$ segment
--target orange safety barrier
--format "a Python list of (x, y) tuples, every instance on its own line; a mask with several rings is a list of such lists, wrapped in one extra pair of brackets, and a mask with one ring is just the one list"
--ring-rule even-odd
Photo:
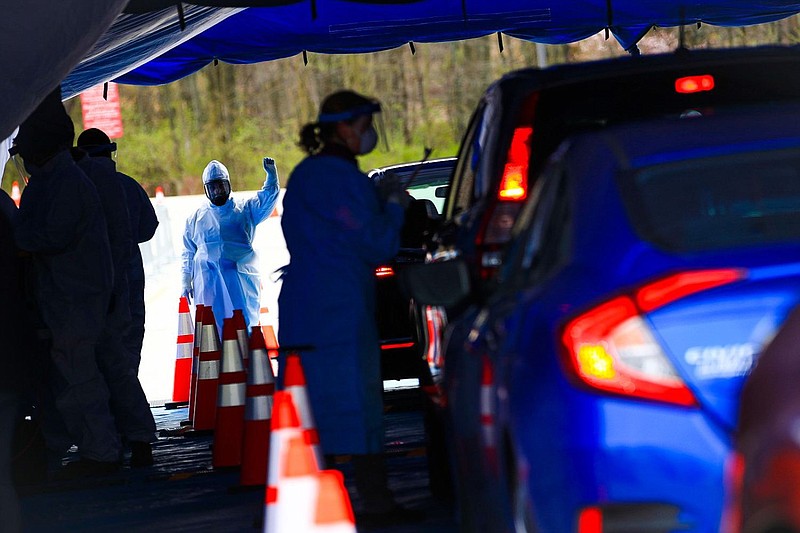
[(250, 355), (247, 376), (246, 400), (240, 480), (240, 485), (264, 485), (266, 481), (270, 439), (270, 427), (275, 389), (275, 381), (261, 328), (255, 325), (251, 330), (249, 346)]
[(241, 465), (245, 409), (246, 375), (244, 370), (236, 328), (235, 317), (223, 319), (223, 328), (221, 367), (219, 373), (216, 418), (212, 456), (212, 467), (217, 468)]
[(179, 301), (178, 318), (177, 345), (174, 373), (174, 378), (172, 400), (175, 402), (188, 402), (190, 394), (190, 387), (192, 360), (193, 356), (194, 336), (192, 320), (187, 297), (180, 297)]

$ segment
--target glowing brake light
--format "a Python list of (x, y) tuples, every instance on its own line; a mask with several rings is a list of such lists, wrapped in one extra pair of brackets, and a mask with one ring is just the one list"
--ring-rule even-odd
[(376, 268), (375, 273), (376, 277), (387, 277), (394, 276), (395, 273), (392, 267), (388, 266), (383, 266)]
[(562, 333), (562, 342), (565, 349), (567, 372), (583, 384), (601, 391), (686, 406), (697, 405), (694, 396), (678, 374), (642, 315), (689, 295), (742, 279), (745, 272), (735, 269), (716, 269), (676, 274), (648, 284), (629, 295), (618, 296), (598, 305), (568, 322)]
[(603, 519), (602, 510), (598, 507), (588, 507), (581, 510), (578, 519), (578, 533), (602, 533), (603, 529)]
[(679, 78), (675, 80), (675, 92), (682, 94), (689, 94), (698, 92), (709, 91), (713, 90), (715, 83), (713, 75), (697, 75)]
[(529, 126), (524, 126), (515, 128), (509, 149), (498, 193), (498, 200), (523, 201), (527, 196), (529, 163), (531, 147), (531, 139), (533, 132), (533, 128)]

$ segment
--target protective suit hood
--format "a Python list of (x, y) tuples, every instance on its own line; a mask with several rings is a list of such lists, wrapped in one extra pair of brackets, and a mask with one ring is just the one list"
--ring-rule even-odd
[(231, 187), (229, 173), (225, 165), (216, 160), (211, 160), (203, 171), (202, 178), (205, 194), (214, 206), (222, 206), (226, 204), (231, 192)]

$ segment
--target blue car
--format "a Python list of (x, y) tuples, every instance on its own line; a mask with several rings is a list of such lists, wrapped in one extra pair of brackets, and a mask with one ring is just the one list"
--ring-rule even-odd
[(470, 306), (447, 328), (443, 374), (447, 400), (445, 415), (461, 525), (467, 531), (614, 532), (718, 531), (723, 507), (724, 463), (731, 449), (741, 387), (749, 369), (800, 298), (800, 106), (740, 107), (714, 113), (690, 112), (680, 118), (658, 119), (615, 126), (569, 138), (547, 162), (517, 219), (498, 277), (488, 296), (473, 290), (465, 260), (418, 265), (408, 274), (414, 298), (431, 305)]

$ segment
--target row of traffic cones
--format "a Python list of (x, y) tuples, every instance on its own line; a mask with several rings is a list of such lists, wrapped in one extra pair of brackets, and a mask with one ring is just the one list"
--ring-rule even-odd
[(212, 464), (214, 468), (241, 467), (241, 485), (265, 485), (269, 439), (269, 427), (274, 389), (274, 375), (261, 325), (255, 326), (248, 338), (243, 312), (237, 310), (223, 321), (223, 334), (221, 344), (216, 328), (216, 321), (211, 307), (198, 304), (196, 310), (194, 334), (191, 334), (191, 318), (187, 299), (181, 298), (179, 305), (179, 325), (173, 400), (177, 402), (184, 400), (188, 402), (190, 416), (182, 424), (191, 428), (191, 434), (214, 434)]
[[(191, 384), (195, 382), (198, 369), (197, 357), (199, 353), (204, 305), (199, 303), (196, 307), (195, 323), (193, 327), (188, 300), (182, 296), (179, 301), (179, 317), (178, 322), (177, 345), (172, 401), (168, 407), (173, 408), (188, 404), (193, 413), (192, 399), (190, 395)], [(278, 343), (270, 317), (270, 313), (266, 307), (262, 307), (260, 327), (270, 359), (274, 361), (277, 357)], [(232, 317), (236, 323), (236, 331), (244, 368), (248, 368), (248, 338), (242, 310), (235, 310)], [(275, 366), (273, 362), (273, 375), (275, 372)]]
[[(190, 419), (194, 430), (206, 428), (213, 417), (214, 439), (212, 461), (214, 468), (241, 466), (240, 484), (244, 486), (266, 486), (263, 530), (269, 533), (308, 531), (352, 533), (356, 531), (352, 508), (341, 472), (321, 469), (323, 464), (315, 422), (306, 391), (306, 382), (299, 354), (293, 350), (287, 354), (284, 372), (284, 390), (276, 392), (271, 357), (276, 356), (278, 348), (273, 334), (271, 342), (265, 341), (264, 326), (252, 327), (248, 340), (241, 311), (224, 320), (222, 341), (220, 346), (212, 308), (198, 305), (195, 322), (195, 333), (191, 342), (193, 355), (192, 378), (189, 394)], [(179, 319), (179, 347), (176, 362), (176, 383), (178, 360), (188, 360), (189, 331), (191, 324), (187, 303), (182, 300), (178, 310), (189, 317)], [(187, 363), (181, 363), (183, 373)]]

